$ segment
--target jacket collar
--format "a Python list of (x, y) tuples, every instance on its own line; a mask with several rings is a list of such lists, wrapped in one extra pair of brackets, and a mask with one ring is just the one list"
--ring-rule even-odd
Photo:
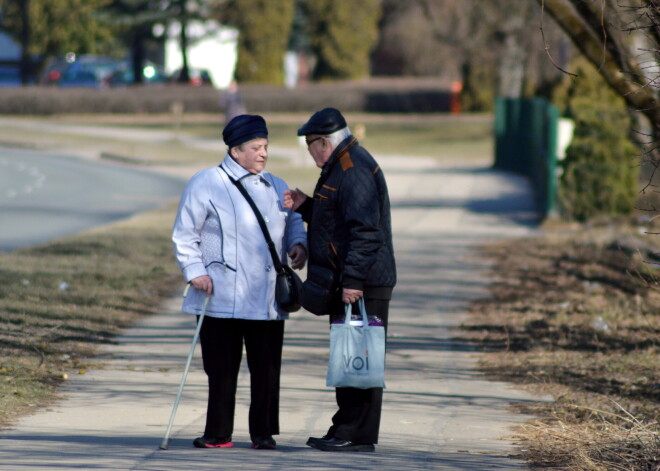
[(265, 171), (258, 174), (253, 174), (249, 172), (243, 167), (239, 164), (228, 154), (227, 154), (224, 159), (219, 166), (220, 167), (227, 172), (228, 175), (233, 179), (239, 181), (245, 178), (253, 177), (257, 177), (261, 179), (261, 181), (270, 186), (269, 180), (265, 177)]
[(347, 136), (335, 149), (328, 160), (322, 168), (321, 174), (327, 173), (337, 160), (338, 161), (342, 156), (342, 155), (349, 151), (350, 148), (358, 144), (357, 138), (352, 135)]

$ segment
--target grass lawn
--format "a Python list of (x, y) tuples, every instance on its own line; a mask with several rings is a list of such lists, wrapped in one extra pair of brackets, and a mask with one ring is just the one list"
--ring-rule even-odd
[[(443, 114), (421, 115), (389, 115), (347, 114), (346, 117), (353, 132), (360, 137), (360, 142), (374, 154), (400, 154), (429, 157), (446, 161), (456, 158), (467, 159), (491, 157), (493, 149), (492, 126), (492, 117), (488, 115), (454, 116)], [(72, 124), (92, 124), (98, 126), (123, 126), (130, 129), (135, 126), (134, 120), (138, 121), (140, 127), (145, 129), (173, 131), (200, 138), (220, 138), (222, 129), (221, 117), (216, 115), (201, 115), (190, 115), (179, 123), (173, 123), (171, 116), (163, 115), (144, 117), (111, 116), (87, 117), (74, 116), (63, 118), (57, 121)], [(309, 117), (305, 114), (289, 114), (274, 113), (264, 116), (267, 122), (271, 147), (296, 148), (299, 144), (296, 133), (301, 124)]]
[(132, 325), (138, 317), (155, 311), (161, 300), (181, 284), (180, 271), (173, 260), (170, 235), (174, 205), (118, 223), (95, 229), (84, 234), (56, 241), (40, 246), (0, 254), (0, 425), (6, 425), (18, 416), (50, 402), (55, 397), (58, 384), (71, 374), (84, 374), (98, 345), (107, 342), (122, 329)]
[(659, 233), (658, 227), (609, 224), (597, 227), (561, 225), (547, 228), (543, 237), (496, 244), (485, 248), (483, 254), (495, 260), (496, 271), (491, 289), (492, 297), (473, 303), (473, 317), (464, 327), (467, 338), (478, 342), (486, 353), (483, 369), (487, 375), (513, 382), (554, 397), (556, 402), (522, 406), (518, 410), (540, 417), (519, 429), (515, 436), (523, 442), (524, 455), (532, 469), (593, 470), (660, 470), (660, 269), (660, 237), (645, 235), (639, 232)]

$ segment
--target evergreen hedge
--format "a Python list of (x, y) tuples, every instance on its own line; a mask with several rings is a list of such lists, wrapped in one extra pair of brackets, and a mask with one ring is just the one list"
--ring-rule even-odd
[(572, 70), (577, 70), (578, 78), (559, 91), (556, 102), (566, 110), (566, 115), (575, 121), (574, 137), (566, 152), (566, 157), (561, 163), (563, 171), (560, 181), (559, 194), (559, 204), (562, 215), (569, 219), (584, 221), (602, 216), (627, 215), (633, 211), (639, 190), (639, 170), (638, 159), (640, 152), (630, 139), (631, 121), (623, 99), (610, 90), (590, 64), (579, 62)]
[[(447, 84), (433, 79), (383, 79), (361, 82), (347, 82), (316, 84), (307, 84), (294, 89), (288, 89), (283, 86), (274, 86), (250, 84), (241, 85), (239, 89), (248, 112), (313, 112), (330, 105), (346, 112), (371, 112), (386, 113), (391, 112), (414, 113), (444, 112), (449, 110), (449, 93)], [(94, 113), (169, 113), (176, 102), (182, 104), (185, 112), (220, 113), (220, 98), (223, 91), (210, 87), (193, 87), (178, 85), (146, 86), (111, 89), (62, 89), (54, 87), (33, 87), (0, 88), (0, 115), (42, 115)]]

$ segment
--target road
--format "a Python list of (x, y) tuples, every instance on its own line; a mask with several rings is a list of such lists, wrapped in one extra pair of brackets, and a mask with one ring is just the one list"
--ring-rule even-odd
[(94, 226), (125, 218), (135, 213), (157, 207), (169, 200), (179, 196), (185, 184), (184, 180), (127, 167), (50, 153), (16, 149), (0, 148), (0, 251), (7, 251), (43, 243), (53, 239), (74, 234)]

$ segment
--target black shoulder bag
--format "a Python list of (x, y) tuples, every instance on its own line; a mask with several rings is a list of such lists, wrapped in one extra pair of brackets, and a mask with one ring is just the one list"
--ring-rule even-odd
[(300, 298), (302, 287), (302, 282), (299, 276), (287, 265), (282, 263), (271, 238), (265, 222), (261, 214), (256, 205), (242, 184), (227, 174), (228, 177), (245, 198), (254, 212), (267, 242), (268, 248), (271, 254), (276, 272), (276, 290), (275, 294), (276, 300), (280, 308), (286, 312), (294, 312), (300, 310)]

